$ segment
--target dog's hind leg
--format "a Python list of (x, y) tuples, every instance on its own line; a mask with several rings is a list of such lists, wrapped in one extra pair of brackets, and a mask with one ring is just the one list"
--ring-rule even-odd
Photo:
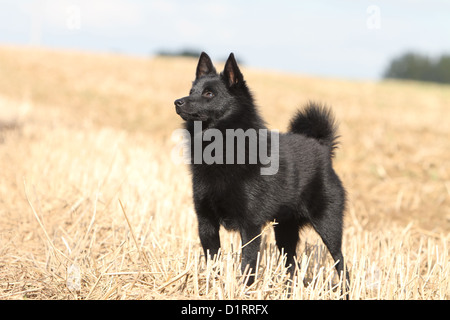
[(277, 247), (279, 248), (280, 252), (284, 252), (286, 255), (286, 267), (289, 268), (289, 272), (292, 278), (295, 272), (295, 264), (296, 250), (297, 244), (299, 240), (299, 227), (297, 223), (293, 220), (288, 220), (286, 221), (278, 222), (278, 224), (274, 226), (274, 230)]
[[(346, 270), (343, 256), (341, 248), (342, 244), (342, 227), (343, 221), (342, 208), (338, 206), (329, 206), (329, 207), (314, 215), (311, 222), (315, 230), (319, 234), (330, 253), (336, 263), (335, 267), (340, 278), (345, 277), (345, 291), (348, 292), (349, 284), (349, 275), (347, 270)], [(348, 294), (346, 294), (344, 298), (348, 299)]]

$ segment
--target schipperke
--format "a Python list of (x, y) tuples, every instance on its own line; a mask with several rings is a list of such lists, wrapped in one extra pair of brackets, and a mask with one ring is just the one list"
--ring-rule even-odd
[[(212, 257), (218, 253), (220, 246), (219, 229), (222, 224), (227, 230), (235, 230), (240, 232), (242, 243), (242, 272), (248, 267), (255, 272), (262, 228), (268, 222), (275, 221), (274, 231), (278, 248), (286, 254), (286, 265), (293, 275), (295, 267), (294, 258), (301, 228), (309, 224), (318, 232), (335, 261), (338, 274), (343, 275), (344, 263), (341, 247), (344, 209), (346, 200), (346, 193), (342, 184), (332, 167), (332, 160), (337, 143), (337, 126), (329, 109), (311, 102), (291, 120), (288, 133), (276, 135), (269, 132), (256, 107), (251, 93), (232, 53), (227, 60), (223, 72), (218, 74), (209, 56), (203, 52), (200, 57), (196, 71), (196, 77), (188, 96), (175, 100), (176, 111), (183, 119), (190, 136), (191, 164), (194, 204), (197, 215), (200, 240), (206, 257)], [(253, 273), (248, 280), (249, 285), (254, 281)], [(240, 139), (241, 144), (233, 143)]]

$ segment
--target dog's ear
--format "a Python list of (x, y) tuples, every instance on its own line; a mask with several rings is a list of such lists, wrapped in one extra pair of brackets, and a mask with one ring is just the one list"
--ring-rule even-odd
[(212, 74), (217, 74), (215, 67), (214, 67), (210, 58), (205, 52), (202, 52), (200, 56), (196, 71), (196, 79), (197, 79), (205, 75)]
[(233, 53), (231, 53), (228, 58), (225, 65), (223, 73), (223, 76), (227, 83), (229, 87), (239, 84), (243, 82), (243, 76), (239, 69)]

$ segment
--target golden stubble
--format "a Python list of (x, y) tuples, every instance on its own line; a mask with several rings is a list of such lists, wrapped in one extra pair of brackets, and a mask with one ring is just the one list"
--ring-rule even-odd
[[(221, 232), (222, 252), (217, 260), (205, 264), (199, 242), (188, 167), (171, 162), (171, 151), (175, 144), (170, 135), (183, 124), (174, 111), (173, 100), (186, 95), (195, 74), (196, 59), (130, 57), (117, 55), (54, 51), (31, 48), (1, 47), (0, 53), (0, 137), (0, 299), (339, 299), (343, 283), (336, 277), (332, 260), (318, 236), (311, 230), (302, 231), (298, 254), (299, 271), (293, 283), (288, 281), (281, 256), (276, 248), (271, 224), (261, 233), (265, 251), (260, 256), (256, 282), (247, 288), (239, 267), (241, 243), (237, 233)], [(340, 144), (334, 164), (347, 189), (349, 198), (346, 212), (343, 249), (351, 280), (350, 299), (448, 299), (450, 281), (448, 247), (450, 224), (450, 87), (445, 85), (389, 81), (346, 81), (244, 68), (244, 75), (269, 126), (284, 131), (295, 110), (309, 100), (319, 101), (331, 106), (340, 124)]]

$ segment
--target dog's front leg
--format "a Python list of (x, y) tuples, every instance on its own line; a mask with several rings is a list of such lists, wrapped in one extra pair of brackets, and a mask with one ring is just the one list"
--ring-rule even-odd
[(254, 281), (256, 276), (256, 269), (257, 263), (258, 253), (260, 249), (261, 239), (260, 235), (261, 227), (257, 226), (246, 226), (242, 227), (240, 232), (241, 234), (242, 246), (242, 261), (241, 268), (243, 275), (247, 267), (250, 274), (247, 285), (251, 285)]
[(201, 243), (205, 256), (205, 260), (212, 259), (217, 255), (220, 248), (220, 240), (219, 233), (220, 225), (211, 219), (200, 214), (198, 216), (198, 227), (199, 235)]

